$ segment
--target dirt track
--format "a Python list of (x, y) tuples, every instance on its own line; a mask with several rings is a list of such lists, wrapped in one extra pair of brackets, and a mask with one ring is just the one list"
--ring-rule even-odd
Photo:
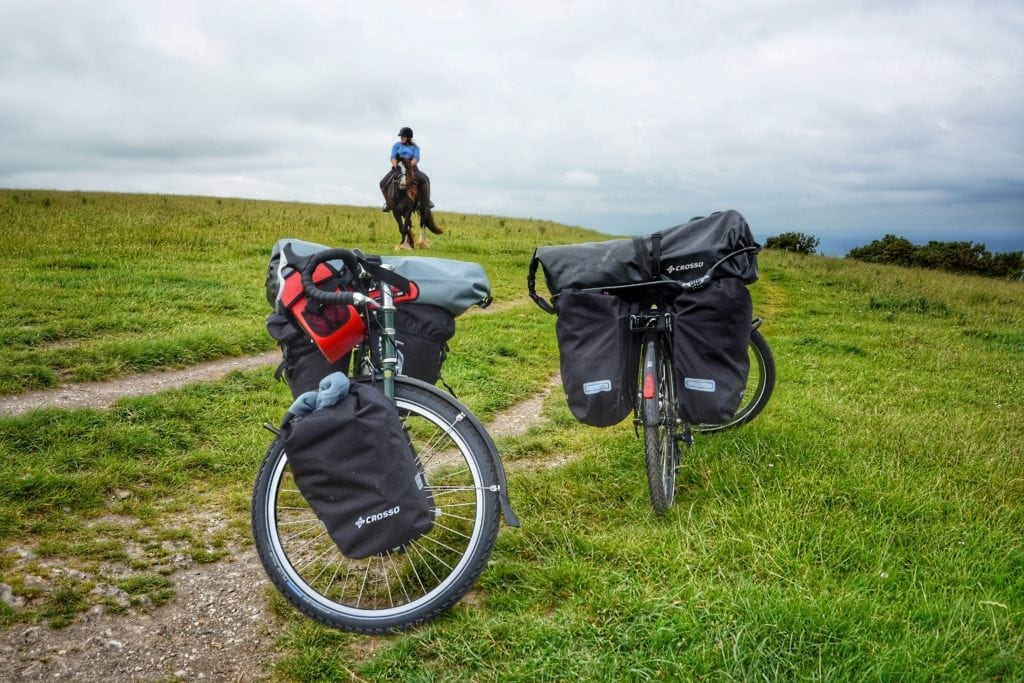
[[(186, 557), (173, 575), (176, 596), (169, 603), (147, 612), (130, 609), (120, 614), (108, 614), (98, 607), (64, 629), (19, 624), (0, 632), (0, 680), (149, 681), (182, 680), (231, 681), (255, 681), (265, 678), (275, 658), (273, 621), (267, 611), (266, 591), (270, 585), (252, 548), (235, 549), (230, 558), (207, 565), (194, 565)], [(16, 416), (37, 408), (104, 408), (123, 397), (155, 393), (194, 382), (215, 380), (231, 371), (275, 366), (281, 357), (277, 351), (256, 356), (206, 363), (183, 370), (147, 373), (110, 382), (58, 387), (52, 390), (0, 397), (0, 415)], [(559, 385), (557, 375), (542, 392), (496, 415), (487, 428), (494, 437), (519, 434), (538, 421), (543, 400)], [(6, 550), (20, 556), (18, 563), (33, 560), (30, 550), (14, 547)], [(10, 600), (14, 597), (0, 588), (0, 598)]]

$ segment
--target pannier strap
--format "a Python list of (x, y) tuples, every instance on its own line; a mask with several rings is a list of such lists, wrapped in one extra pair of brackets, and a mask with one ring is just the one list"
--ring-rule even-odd
[(660, 269), (662, 232), (656, 232), (651, 236), (652, 242), (652, 279), (661, 279), (661, 267)]
[(538, 267), (540, 261), (537, 255), (537, 250), (535, 249), (533, 256), (529, 264), (527, 282), (529, 294), (531, 298), (541, 309), (550, 314), (554, 314), (555, 311), (551, 303), (536, 293), (536, 276)]
[(644, 282), (652, 282), (661, 279), (661, 250), (662, 232), (656, 232), (650, 236), (652, 249), (648, 251), (645, 238), (640, 236), (633, 236), (632, 241), (641, 277)]
[(641, 280), (645, 282), (652, 280), (652, 266), (650, 256), (646, 248), (644, 238), (640, 236), (634, 236), (632, 239), (634, 250), (637, 260), (637, 264), (640, 272)]

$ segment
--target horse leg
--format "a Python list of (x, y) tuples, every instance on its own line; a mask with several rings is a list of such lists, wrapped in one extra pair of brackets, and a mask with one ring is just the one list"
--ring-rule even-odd
[(420, 213), (419, 234), (418, 247), (422, 249), (430, 248), (430, 244), (426, 236), (426, 231), (428, 226), (424, 219), (424, 213), (421, 208)]
[(398, 210), (398, 207), (393, 207), (392, 211), (401, 237), (400, 243), (396, 246), (396, 250), (413, 249), (413, 238), (411, 232), (411, 222), (407, 215), (403, 216), (401, 211)]

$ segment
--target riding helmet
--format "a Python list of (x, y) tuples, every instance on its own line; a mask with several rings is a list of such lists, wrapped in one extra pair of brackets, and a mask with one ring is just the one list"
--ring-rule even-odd
[(414, 138), (413, 131), (410, 127), (402, 127), (397, 135), (401, 136), (406, 136), (410, 138)]

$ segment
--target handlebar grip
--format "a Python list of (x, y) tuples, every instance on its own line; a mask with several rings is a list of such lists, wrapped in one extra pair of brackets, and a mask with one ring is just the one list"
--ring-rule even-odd
[(318, 265), (327, 261), (335, 259), (341, 259), (351, 273), (357, 274), (359, 269), (358, 259), (351, 250), (342, 248), (323, 250), (312, 256), (306, 264), (301, 273), (301, 282), (308, 298), (319, 303), (329, 304), (350, 305), (356, 302), (355, 294), (351, 292), (328, 292), (319, 288), (313, 280), (313, 275)]

